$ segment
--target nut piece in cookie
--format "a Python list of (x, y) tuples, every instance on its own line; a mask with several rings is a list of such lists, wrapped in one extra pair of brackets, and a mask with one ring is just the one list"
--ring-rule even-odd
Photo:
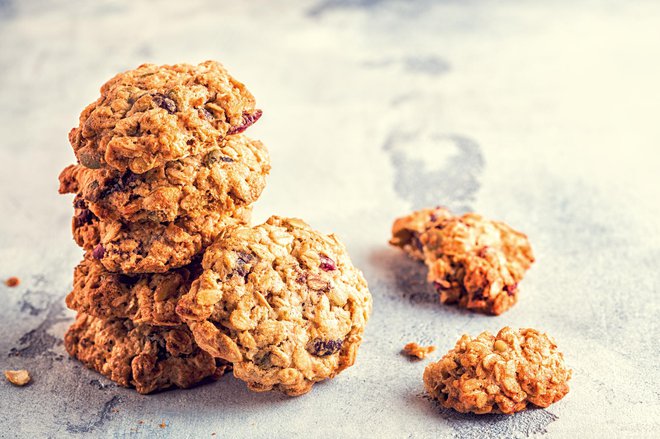
[(414, 342), (412, 342), (405, 345), (402, 351), (403, 354), (411, 357), (415, 357), (418, 359), (425, 359), (428, 355), (436, 350), (436, 347), (432, 345), (428, 346), (422, 346)]
[[(451, 216), (443, 209), (435, 209), (435, 211), (423, 210), (397, 220), (393, 231), (397, 232), (390, 243), (401, 247), (418, 260), (422, 254), (424, 263), (429, 267), (428, 279), (440, 294), (441, 302), (460, 306), (478, 312), (497, 315), (505, 311), (517, 302), (518, 283), (535, 260), (527, 236), (501, 222), (488, 220), (473, 212), (460, 216)], [(424, 218), (428, 218), (428, 222), (424, 224)]]
[(69, 132), (69, 139), (80, 164), (90, 169), (111, 168), (123, 172), (127, 170), (140, 174), (174, 160), (206, 152), (216, 147), (227, 135), (240, 133), (259, 119), (262, 111), (255, 109), (254, 97), (242, 84), (234, 79), (219, 62), (208, 61), (195, 66), (187, 64), (163, 65), (144, 64), (133, 70), (118, 74), (101, 87), (101, 96), (81, 113), (78, 126)]
[(166, 163), (141, 174), (126, 171), (122, 172), (110, 169), (92, 169), (79, 165), (71, 165), (64, 169), (59, 176), (61, 193), (78, 193), (93, 214), (104, 220), (171, 222), (182, 216), (193, 218), (206, 216), (214, 212), (230, 213), (240, 207), (246, 206), (256, 201), (263, 191), (270, 168), (269, 153), (262, 143), (242, 135), (229, 137), (217, 147), (206, 152)]
[(546, 407), (564, 397), (569, 391), (568, 382), (572, 373), (564, 363), (563, 354), (558, 351), (555, 342), (548, 336), (534, 329), (526, 329), (514, 330), (505, 326), (495, 337), (487, 331), (474, 338), (464, 334), (454, 348), (445, 355), (441, 360), (426, 367), (423, 378), (426, 389), (431, 396), (439, 401), (442, 406), (464, 413), (471, 412), (478, 414), (493, 413), (509, 414), (523, 410), (530, 404), (540, 407)]
[(30, 382), (31, 378), (27, 370), (4, 370), (4, 374), (7, 380), (14, 385), (19, 387), (27, 385)]
[(252, 207), (241, 207), (227, 215), (221, 212), (210, 212), (207, 216), (193, 218), (181, 217), (172, 222), (163, 223), (147, 221), (132, 223), (101, 220), (89, 210), (86, 202), (77, 196), (74, 202), (75, 212), (72, 224), (74, 239), (79, 246), (90, 252), (93, 257), (101, 262), (108, 271), (129, 274), (152, 273), (161, 273), (190, 264), (227, 226), (248, 223)]
[(148, 325), (136, 325), (129, 320), (113, 318), (105, 320), (79, 313), (77, 319), (65, 334), (64, 343), (67, 352), (91, 369), (95, 370), (122, 386), (135, 387), (138, 392), (145, 394), (171, 387), (189, 388), (206, 378), (217, 378), (223, 374), (228, 365), (218, 361), (202, 350), (196, 345), (190, 332), (186, 326), (170, 327), (156, 327)]
[(201, 271), (201, 259), (186, 266), (163, 273), (131, 275), (110, 272), (96, 259), (89, 252), (85, 258), (74, 270), (74, 284), (73, 289), (66, 298), (66, 304), (70, 309), (104, 319), (115, 317), (129, 319), (134, 323), (158, 326), (167, 326), (182, 325), (181, 321), (175, 310), (179, 298), (188, 291), (193, 280), (197, 278)]
[(192, 285), (190, 292), (179, 301), (177, 312), (188, 323), (198, 344), (213, 355), (233, 363), (234, 375), (245, 382), (252, 391), (279, 390), (292, 396), (307, 393), (316, 382), (331, 378), (353, 364), (372, 305), (371, 296), (361, 272), (353, 266), (345, 248), (334, 235), (325, 235), (315, 231), (302, 221), (273, 216), (266, 223), (252, 228), (243, 226), (227, 229), (206, 252), (203, 261), (204, 272)]

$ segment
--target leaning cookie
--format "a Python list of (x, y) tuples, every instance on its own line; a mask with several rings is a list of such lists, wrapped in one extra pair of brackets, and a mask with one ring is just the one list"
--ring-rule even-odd
[(464, 334), (453, 349), (449, 351), (439, 362), (428, 365), (423, 376), (426, 389), (431, 396), (439, 401), (441, 405), (464, 413), (471, 412), (478, 414), (493, 413), (509, 414), (523, 410), (530, 404), (540, 407), (546, 407), (564, 397), (569, 391), (568, 385), (572, 372), (564, 363), (563, 354), (557, 350), (556, 343), (545, 334), (533, 329), (514, 330), (505, 326), (495, 337), (486, 331), (474, 338)]
[(242, 84), (234, 79), (219, 62), (207, 61), (196, 66), (187, 64), (163, 65), (144, 64), (135, 69), (118, 74), (103, 85), (100, 90), (101, 96), (81, 113), (78, 126), (69, 132), (69, 139), (80, 164), (89, 168), (110, 168), (122, 171), (130, 170), (135, 173), (142, 173), (171, 161), (191, 155), (198, 155), (216, 147), (226, 136), (241, 132), (261, 117), (261, 111), (256, 109), (253, 96)]
[[(418, 260), (421, 252), (425, 263), (429, 268), (428, 279), (438, 291), (442, 303), (455, 304), (473, 311), (497, 315), (501, 314), (517, 302), (518, 284), (534, 261), (532, 250), (526, 235), (501, 222), (488, 220), (473, 212), (460, 216), (452, 216), (446, 209), (438, 208), (414, 213), (395, 222), (394, 234), (391, 243), (402, 248)], [(397, 224), (413, 224), (413, 226), (396, 228)], [(420, 218), (429, 218), (425, 224)]]
[(162, 273), (188, 264), (209, 245), (228, 226), (248, 223), (251, 215), (251, 207), (240, 207), (229, 216), (220, 212), (210, 212), (207, 216), (194, 218), (181, 217), (172, 222), (164, 223), (146, 221), (131, 223), (100, 220), (86, 207), (86, 202), (78, 197), (74, 200), (75, 213), (72, 223), (74, 239), (83, 249), (90, 251), (93, 257), (99, 260), (108, 271), (130, 274), (151, 273)]
[(261, 142), (239, 135), (228, 137), (225, 142), (208, 152), (170, 162), (141, 174), (136, 174), (129, 171), (121, 172), (109, 169), (92, 169), (79, 165), (70, 165), (60, 173), (60, 193), (76, 193), (87, 202), (88, 207), (95, 215), (104, 220), (117, 220), (132, 222), (147, 220), (161, 222), (174, 221), (177, 217), (184, 216), (192, 218), (207, 215), (211, 212), (230, 212), (239, 207), (248, 205), (256, 201), (265, 187), (266, 177), (270, 170), (270, 162), (267, 150)]
[(252, 228), (243, 226), (227, 229), (206, 252), (203, 261), (204, 272), (192, 285), (191, 291), (178, 302), (177, 313), (188, 323), (198, 344), (213, 355), (233, 363), (235, 376), (245, 381), (252, 391), (279, 390), (292, 396), (307, 393), (315, 383), (332, 377), (353, 364), (372, 305), (371, 296), (361, 272), (353, 266), (344, 247), (334, 235), (322, 235), (300, 220), (272, 216), (265, 224)]
[(181, 320), (174, 310), (179, 298), (188, 291), (193, 280), (197, 278), (201, 272), (201, 261), (196, 261), (184, 267), (159, 274), (126, 275), (107, 271), (103, 265), (88, 253), (83, 261), (75, 268), (73, 290), (66, 296), (66, 304), (70, 309), (103, 319), (116, 318), (128, 319), (137, 324), (147, 324), (157, 326), (167, 326), (182, 325)]
[(186, 326), (164, 328), (147, 325), (136, 325), (125, 319), (114, 319), (104, 320), (80, 313), (74, 323), (65, 334), (64, 345), (68, 353), (79, 360), (86, 366), (104, 375), (121, 386), (135, 387), (138, 392), (144, 394), (172, 387), (188, 388), (207, 378), (217, 378), (223, 375), (227, 368), (226, 364), (215, 359), (196, 345), (190, 332)]

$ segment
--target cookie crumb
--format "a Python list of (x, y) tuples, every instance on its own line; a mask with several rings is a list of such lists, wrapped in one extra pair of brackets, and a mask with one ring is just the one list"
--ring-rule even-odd
[(18, 277), (12, 276), (5, 280), (5, 285), (9, 287), (15, 287), (19, 285), (20, 284), (20, 280)]
[(411, 357), (415, 357), (418, 359), (423, 359), (431, 353), (435, 351), (436, 347), (432, 345), (424, 347), (414, 342), (412, 342), (405, 345), (402, 351), (403, 354)]
[(11, 383), (17, 386), (24, 386), (29, 383), (31, 378), (27, 370), (5, 370), (4, 373), (7, 380)]
[(165, 428), (169, 425), (164, 421), (160, 423), (159, 426), (161, 428)]

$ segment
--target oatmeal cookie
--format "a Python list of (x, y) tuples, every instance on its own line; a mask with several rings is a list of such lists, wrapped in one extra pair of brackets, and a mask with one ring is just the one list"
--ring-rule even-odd
[(331, 378), (353, 364), (371, 308), (371, 296), (361, 272), (353, 266), (344, 247), (334, 235), (324, 235), (312, 230), (304, 221), (273, 216), (265, 224), (252, 228), (243, 226), (227, 229), (206, 252), (203, 261), (204, 272), (192, 285), (190, 292), (179, 300), (177, 312), (188, 323), (199, 345), (214, 356), (233, 363), (234, 375), (245, 382), (252, 391), (279, 390), (292, 396), (307, 393), (316, 382)]
[[(527, 236), (501, 222), (488, 220), (473, 212), (460, 216), (452, 216), (444, 209), (426, 210), (414, 213), (408, 217), (397, 220), (393, 232), (397, 232), (392, 239), (393, 244), (401, 247), (415, 258), (419, 259), (420, 250), (429, 269), (428, 278), (439, 292), (441, 302), (458, 305), (471, 310), (488, 314), (499, 315), (517, 302), (518, 284), (535, 259)], [(428, 217), (428, 223), (422, 223)]]
[(135, 388), (140, 393), (145, 394), (175, 386), (186, 389), (208, 377), (218, 378), (225, 372), (226, 364), (215, 359), (196, 345), (190, 332), (185, 325), (176, 327), (155, 327), (148, 325), (137, 325), (125, 319), (113, 319), (105, 320), (79, 313), (75, 322), (65, 334), (64, 343), (67, 352), (89, 368), (97, 371), (122, 386)]
[(126, 222), (134, 222), (146, 220), (160, 222), (170, 222), (181, 216), (193, 218), (203, 216), (215, 211), (230, 212), (255, 202), (263, 191), (270, 168), (268, 152), (261, 142), (239, 135), (229, 137), (220, 146), (202, 154), (168, 162), (164, 165), (150, 170), (142, 174), (136, 174), (130, 171), (121, 172), (109, 169), (92, 169), (79, 165), (70, 165), (60, 173), (60, 193), (77, 193), (87, 202), (89, 209), (102, 220), (120, 220)]
[(255, 109), (254, 97), (242, 84), (234, 79), (219, 62), (207, 61), (196, 66), (187, 64), (163, 65), (144, 64), (133, 70), (118, 74), (103, 85), (100, 90), (101, 96), (81, 113), (78, 126), (69, 132), (69, 140), (81, 165), (90, 168), (112, 168), (122, 172), (128, 170), (138, 174), (189, 155), (198, 155), (216, 147), (225, 136), (240, 133), (259, 119), (262, 111)]
[(79, 198), (74, 201), (75, 213), (72, 223), (74, 239), (83, 249), (90, 251), (93, 257), (99, 260), (108, 271), (130, 274), (149, 273), (163, 273), (169, 270), (187, 265), (213, 241), (223, 229), (231, 225), (249, 223), (251, 207), (240, 207), (229, 216), (219, 212), (210, 212), (207, 216), (194, 218), (180, 217), (175, 221), (167, 223), (152, 222), (148, 221), (131, 223), (101, 220), (88, 209), (85, 201)]
[(529, 403), (539, 407), (546, 407), (564, 397), (569, 391), (568, 382), (572, 373), (564, 363), (563, 354), (558, 351), (555, 343), (550, 337), (534, 329), (526, 329), (514, 330), (505, 326), (495, 337), (487, 331), (474, 338), (464, 334), (454, 348), (439, 361), (426, 367), (423, 378), (426, 388), (430, 395), (438, 400), (442, 406), (465, 413), (472, 412), (477, 414), (492, 413), (510, 414), (525, 409)]
[(201, 258), (187, 266), (159, 274), (145, 274), (131, 276), (107, 271), (103, 265), (88, 253), (85, 258), (74, 270), (74, 284), (73, 289), (66, 298), (66, 304), (70, 309), (96, 317), (107, 319), (115, 317), (129, 319), (136, 324), (147, 324), (157, 326), (167, 326), (182, 325), (181, 321), (175, 310), (179, 298), (188, 291), (193, 280), (197, 278), (201, 272)]

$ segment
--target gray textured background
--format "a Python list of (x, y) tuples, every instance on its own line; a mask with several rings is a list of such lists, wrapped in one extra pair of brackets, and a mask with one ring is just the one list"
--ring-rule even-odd
[[(23, 283), (13, 290), (0, 285), (0, 369), (27, 368), (34, 382), (22, 389), (0, 380), (0, 437), (68, 437), (72, 435), (131, 437), (291, 437), (530, 437), (649, 437), (660, 428), (659, 358), (660, 230), (660, 3), (648, 1), (483, 2), (475, 1), (410, 2), (321, 0), (309, 2), (168, 1), (164, 2), (0, 0), (0, 277), (19, 276)], [(71, 199), (56, 195), (58, 171), (74, 159), (66, 138), (82, 107), (96, 98), (99, 86), (113, 74), (145, 62), (197, 62), (217, 58), (250, 87), (265, 115), (249, 133), (269, 145), (274, 165), (269, 184), (256, 209), (257, 221), (272, 213), (301, 217), (323, 232), (335, 231), (346, 243), (356, 265), (364, 271), (374, 297), (374, 311), (356, 365), (332, 381), (316, 386), (309, 395), (293, 399), (274, 394), (253, 394), (231, 376), (196, 389), (145, 396), (118, 387), (66, 357), (60, 339), (72, 316), (62, 302), (71, 285), (72, 269), (82, 256), (70, 237)], [(392, 219), (411, 209), (441, 203), (460, 211), (473, 209), (527, 232), (539, 259), (522, 284), (520, 304), (499, 318), (476, 315), (440, 305), (425, 285), (423, 269), (386, 244)], [(568, 397), (546, 410), (534, 410), (512, 416), (466, 416), (443, 410), (424, 396), (421, 377), (425, 362), (412, 363), (398, 354), (408, 341), (436, 344), (435, 360), (462, 335), (506, 326), (540, 328), (555, 336), (575, 372)]]

